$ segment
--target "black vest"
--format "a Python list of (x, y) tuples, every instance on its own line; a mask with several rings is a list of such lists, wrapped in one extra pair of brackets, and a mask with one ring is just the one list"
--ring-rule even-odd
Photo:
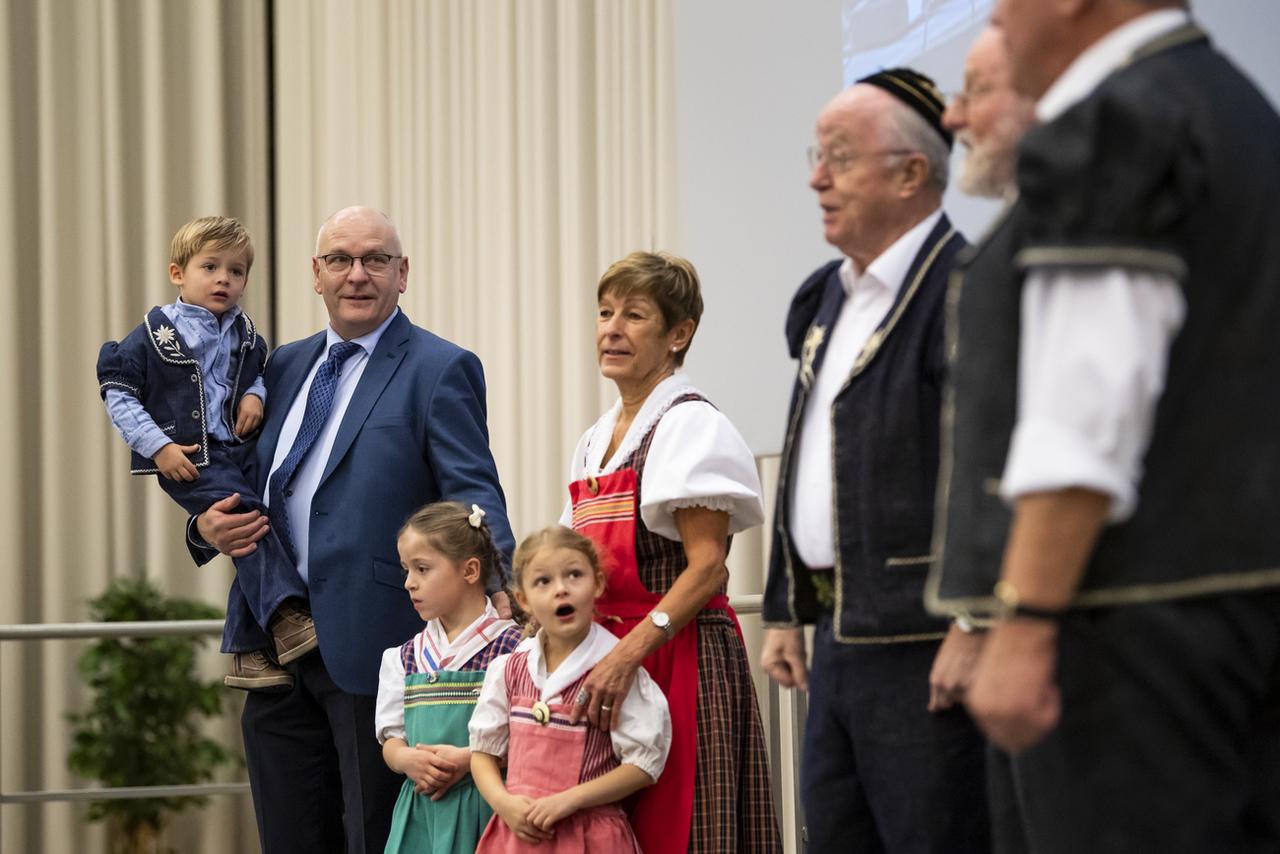
[[(882, 642), (940, 637), (947, 625), (923, 610), (922, 592), (929, 561), (938, 455), (939, 410), (945, 365), (942, 348), (943, 298), (955, 256), (966, 244), (944, 215), (918, 252), (888, 314), (870, 338), (832, 407), (834, 500), (833, 517), (837, 564), (834, 571), (835, 638), (848, 642)], [(775, 626), (814, 621), (821, 613), (810, 572), (797, 559), (788, 531), (789, 475), (795, 456), (799, 426), (812, 382), (826, 354), (825, 336), (837, 318), (845, 296), (838, 277), (839, 262), (829, 263), (812, 275), (795, 295), (787, 323), (788, 344), (801, 365), (793, 391), (781, 469), (770, 566), (764, 604), (764, 619)]]
[(1026, 269), (1113, 267), (1169, 273), (1181, 283), (1187, 309), (1183, 327), (1173, 343), (1133, 517), (1105, 529), (1090, 560), (1075, 604), (1087, 606), (1142, 602), (1280, 584), (1280, 397), (1280, 118), (1254, 87), (1191, 26), (1157, 40), (1060, 118), (1027, 134), (1019, 161), (1020, 200), (951, 285), (949, 327), (952, 364), (946, 405), (936, 545), (942, 558), (927, 587), (927, 605), (936, 612), (991, 611), (1011, 513), (996, 496), (1016, 416), (1020, 303)]

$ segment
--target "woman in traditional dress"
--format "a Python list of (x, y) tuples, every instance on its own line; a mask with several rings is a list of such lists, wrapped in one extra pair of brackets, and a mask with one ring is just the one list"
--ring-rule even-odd
[(668, 696), (674, 741), (665, 770), (656, 785), (640, 793), (631, 812), (632, 823), (645, 853), (781, 851), (768, 774), (765, 742), (745, 648), (725, 592), (728, 575), (725, 563), (731, 535), (762, 523), (763, 509), (753, 455), (729, 420), (704, 398), (680, 369), (703, 311), (699, 280), (689, 261), (663, 253), (634, 253), (612, 265), (599, 281), (596, 344), (601, 373), (616, 383), (620, 398), (579, 440), (571, 462), (570, 500), (561, 521), (597, 542), (609, 579), (596, 618), (622, 640), (599, 662), (576, 699), (577, 712), (605, 729), (617, 724), (620, 704), (642, 664)]

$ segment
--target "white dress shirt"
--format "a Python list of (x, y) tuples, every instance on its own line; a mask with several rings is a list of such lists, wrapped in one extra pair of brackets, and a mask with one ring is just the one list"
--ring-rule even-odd
[(862, 272), (857, 271), (851, 258), (846, 258), (838, 271), (846, 297), (832, 329), (828, 330), (826, 351), (805, 405), (789, 485), (789, 533), (800, 559), (811, 568), (833, 567), (836, 558), (833, 534), (834, 497), (834, 447), (830, 410), (868, 339), (888, 314), (913, 262), (942, 215), (940, 208), (901, 236)]
[[(292, 479), (291, 494), (286, 499), (290, 538), (295, 548), (296, 568), (303, 581), (309, 583), (308, 558), (311, 503), (329, 458), (338, 429), (371, 354), (387, 327), (399, 312), (398, 308), (379, 327), (369, 334), (351, 340), (362, 347), (345, 361), (335, 389), (333, 403), (326, 422)], [(310, 389), (316, 373), (334, 345), (345, 340), (330, 326), (326, 331), (326, 345), (313, 365), (292, 403), (283, 423), (270, 470), (272, 474), (278, 469), (293, 446), (303, 418)], [(269, 504), (269, 488), (262, 499)]]
[[(1169, 350), (1185, 316), (1185, 300), (1176, 279), (1167, 274), (1121, 268), (1086, 269), (1030, 268), (1023, 291), (1017, 420), (1000, 489), (1001, 498), (1010, 503), (1028, 493), (1083, 486), (1110, 496), (1109, 522), (1127, 519), (1136, 507), (1142, 459), (1149, 444), (1156, 405), (1163, 390)], [(1162, 10), (1143, 15), (1110, 33), (1082, 53), (1042, 96), (1035, 109), (1040, 122), (1049, 123), (1088, 96), (1108, 76), (1123, 65), (1138, 48), (1189, 21), (1182, 10)]]

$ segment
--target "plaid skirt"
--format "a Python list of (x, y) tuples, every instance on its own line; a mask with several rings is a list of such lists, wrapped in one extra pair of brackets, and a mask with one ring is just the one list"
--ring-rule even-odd
[[(770, 786), (766, 743), (744, 644), (727, 612), (710, 610), (698, 615), (697, 767), (695, 773), (692, 823), (688, 850), (694, 854), (729, 854), (733, 852), (782, 852), (782, 846)], [(637, 474), (636, 520), (636, 560), (641, 582), (652, 592), (664, 595), (688, 565), (682, 544), (650, 532), (638, 511), (645, 466), (660, 415), (622, 467), (631, 466)], [(695, 393), (676, 398), (668, 407), (705, 398)]]
[(695, 775), (693, 815), (689, 851), (701, 854), (724, 854), (728, 852), (782, 852), (782, 846), (772, 798), (765, 738), (744, 645), (729, 617), (723, 612), (709, 612), (699, 617), (698, 648), (697, 768)]

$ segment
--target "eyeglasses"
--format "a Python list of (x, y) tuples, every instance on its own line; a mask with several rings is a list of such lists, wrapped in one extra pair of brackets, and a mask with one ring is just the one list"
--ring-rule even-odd
[(810, 146), (807, 150), (808, 162), (811, 169), (815, 169), (820, 165), (825, 164), (832, 174), (839, 174), (849, 170), (858, 159), (866, 157), (885, 155), (900, 155), (916, 153), (910, 149), (885, 149), (862, 152), (854, 152), (842, 150), (828, 150), (818, 146)]
[(319, 257), (328, 272), (338, 274), (348, 272), (355, 261), (360, 261), (366, 273), (373, 275), (382, 274), (388, 270), (393, 259), (397, 259), (403, 256), (384, 253), (369, 253), (362, 256), (351, 256), (345, 253), (330, 253)]
[(947, 97), (947, 103), (957, 109), (965, 109), (974, 102), (979, 100), (993, 93), (996, 87), (990, 84), (983, 83), (957, 92), (949, 93)]

